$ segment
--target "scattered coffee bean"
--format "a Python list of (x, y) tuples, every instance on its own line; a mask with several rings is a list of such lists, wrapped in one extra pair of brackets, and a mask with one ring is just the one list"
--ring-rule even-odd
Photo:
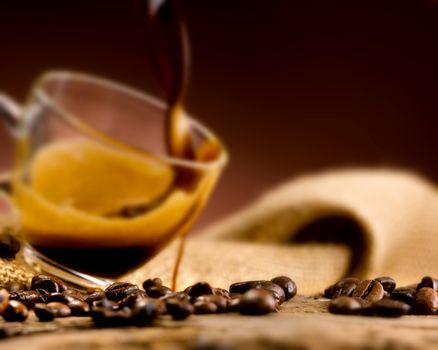
[(366, 300), (370, 302), (374, 302), (379, 300), (383, 298), (384, 292), (383, 285), (382, 287), (381, 283), (375, 280), (365, 280), (360, 282), (357, 286), (352, 294), (353, 297), (358, 297)]
[(8, 306), (10, 296), (7, 290), (5, 289), (0, 289), (0, 315), (4, 313), (4, 312)]
[(253, 288), (244, 293), (241, 298), (240, 303), (240, 313), (244, 315), (262, 315), (267, 314), (271, 312), (275, 312), (277, 304), (271, 292), (264, 289), (257, 288)]
[(230, 293), (238, 293), (242, 294), (251, 289), (257, 288), (266, 290), (272, 293), (276, 302), (280, 305), (284, 302), (285, 298), (285, 293), (282, 287), (275, 283), (268, 281), (261, 280), (257, 281), (251, 281), (241, 282), (235, 283), (230, 286)]
[(213, 288), (212, 293), (214, 295), (218, 295), (223, 297), (227, 299), (231, 298), (230, 297), (230, 293), (225, 289), (219, 288)]
[(157, 317), (159, 313), (157, 309), (157, 304), (153, 301), (146, 299), (137, 301), (132, 308), (132, 313), (131, 320), (132, 324), (139, 326), (148, 324), (152, 322)]
[(66, 289), (61, 293), (67, 296), (69, 296), (82, 301), (85, 301), (86, 297), (84, 294), (79, 291), (75, 289)]
[(358, 299), (360, 298), (356, 298), (345, 296), (341, 296), (334, 299), (332, 299), (329, 305), (329, 312), (336, 314), (341, 314), (348, 315), (357, 314), (362, 308), (363, 307), (360, 301)]
[(268, 291), (272, 293), (274, 298), (278, 305), (281, 305), (285, 300), (285, 293), (282, 287), (275, 283), (269, 282), (270, 281), (265, 281), (260, 284), (257, 288), (263, 289)]
[(193, 314), (195, 310), (192, 304), (180, 300), (176, 298), (170, 298), (166, 300), (166, 306), (167, 312), (171, 315), (174, 320), (183, 320), (187, 318), (192, 314)]
[(227, 299), (219, 295), (203, 295), (197, 298), (196, 297), (195, 306), (197, 302), (204, 302), (211, 303), (215, 304), (217, 308), (215, 312), (222, 313), (223, 313), (227, 311)]
[(205, 282), (200, 282), (188, 287), (184, 292), (189, 295), (193, 298), (196, 298), (202, 295), (207, 295), (212, 294), (214, 293), (213, 289), (209, 283)]
[(16, 255), (20, 249), (20, 243), (14, 235), (8, 232), (3, 232), (5, 233), (0, 234), (0, 258), (9, 260), (15, 258)]
[(124, 282), (116, 282), (108, 286), (105, 290), (105, 295), (107, 299), (115, 301), (119, 301), (123, 299), (131, 293), (135, 292), (139, 290), (138, 286), (135, 285), (130, 283)]
[(21, 302), (22, 303), (29, 309), (33, 308), (33, 306), (37, 303), (41, 301), (40, 295), (38, 292), (31, 290), (27, 291), (18, 291), (11, 293), (10, 294), (9, 299), (12, 300), (16, 300)]
[(59, 279), (55, 277), (51, 276), (43, 275), (42, 274), (33, 277), (31, 283), (31, 289), (34, 290), (43, 289), (50, 293), (59, 293), (65, 290), (66, 288), (63, 282)]
[(399, 287), (401, 288), (396, 288), (392, 293), (391, 291), (390, 297), (391, 299), (401, 301), (410, 305), (412, 305), (413, 302), (415, 298), (416, 293), (416, 289), (415, 288), (405, 287)]
[(419, 284), (418, 283), (417, 290), (418, 290), (424, 287), (428, 287), (433, 289), (438, 292), (438, 280), (433, 278), (429, 276), (425, 276), (425, 278), (424, 276)]
[(85, 298), (85, 302), (90, 305), (94, 302), (98, 300), (103, 300), (101, 299), (105, 298), (105, 292), (101, 291), (98, 291), (94, 292)]
[(218, 308), (216, 304), (212, 302), (205, 300), (198, 300), (200, 301), (196, 301), (193, 305), (195, 310), (195, 314), (213, 314), (217, 312)]
[(363, 309), (362, 314), (369, 316), (392, 317), (400, 317), (407, 314), (410, 311), (411, 307), (407, 304), (401, 301), (390, 299), (382, 299), (372, 304), (368, 307)]
[(283, 290), (285, 294), (285, 301), (292, 299), (295, 296), (297, 292), (297, 287), (294, 281), (290, 278), (286, 276), (280, 276), (272, 279), (271, 282), (272, 282), (280, 286)]
[(163, 286), (153, 286), (146, 290), (146, 293), (149, 297), (154, 298), (160, 298), (172, 295), (174, 293), (173, 292), (170, 288)]
[(70, 308), (72, 317), (73, 316), (88, 316), (90, 312), (90, 306), (84, 301), (77, 299), (74, 298), (66, 305)]
[(412, 313), (418, 315), (432, 315), (436, 314), (438, 307), (438, 296), (436, 291), (432, 288), (427, 287), (423, 287), (417, 291), (416, 296), (413, 302), (412, 307)]
[(384, 290), (385, 291), (389, 293), (391, 292), (396, 288), (396, 284), (395, 280), (392, 277), (385, 276), (381, 277), (375, 278), (376, 281), (380, 282)]
[(42, 303), (36, 303), (34, 307), (34, 312), (38, 319), (43, 322), (47, 322), (51, 321), (55, 318), (55, 314), (52, 310), (48, 308), (46, 304)]
[(159, 278), (155, 278), (151, 279), (148, 279), (144, 281), (142, 285), (144, 290), (146, 290), (152, 287), (156, 287), (164, 285), (163, 284), (162, 280)]
[(232, 298), (228, 300), (227, 305), (227, 311), (230, 312), (239, 312), (240, 308), (240, 296), (238, 297)]
[(5, 320), (11, 322), (22, 322), (26, 320), (28, 316), (29, 313), (27, 307), (22, 303), (16, 300), (9, 300), (8, 304), (2, 315)]
[(263, 283), (268, 281), (262, 281), (258, 280), (256, 281), (251, 281), (237, 282), (230, 285), (229, 289), (230, 293), (243, 294), (249, 290), (252, 289), (257, 288)]
[(127, 307), (132, 307), (135, 303), (140, 301), (141, 300), (145, 299), (145, 295), (143, 291), (139, 290), (130, 294), (120, 301), (119, 302), (118, 304), (120, 308)]
[(340, 296), (351, 296), (351, 295), (358, 284), (359, 284), (360, 280), (356, 278), (351, 277), (347, 277), (347, 278), (342, 279), (333, 285), (329, 286), (324, 292), (324, 296), (327, 298), (332, 298)]

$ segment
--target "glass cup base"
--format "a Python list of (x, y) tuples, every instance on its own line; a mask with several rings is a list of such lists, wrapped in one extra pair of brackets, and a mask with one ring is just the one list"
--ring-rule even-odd
[(76, 288), (84, 290), (104, 289), (114, 282), (112, 280), (96, 277), (80, 272), (55, 262), (36, 250), (26, 242), (23, 247), (23, 258), (26, 263), (39, 273), (52, 275), (57, 277)]

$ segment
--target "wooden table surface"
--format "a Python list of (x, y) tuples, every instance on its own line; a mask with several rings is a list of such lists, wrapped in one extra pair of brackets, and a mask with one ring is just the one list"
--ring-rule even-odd
[(150, 326), (139, 328), (134, 327), (103, 329), (96, 329), (89, 318), (73, 318), (59, 319), (54, 322), (44, 323), (37, 321), (33, 316), (22, 324), (1, 322), (1, 326), (21, 331), (21, 335), (14, 336), (0, 341), (0, 349), (54, 349), (58, 350), (71, 349), (172, 349), (194, 349), (198, 350), (211, 349), (334, 349), (430, 349), (438, 347), (438, 316), (407, 316), (397, 319), (391, 319), (351, 316), (330, 315), (327, 311), (328, 300), (302, 296), (298, 296), (292, 300), (284, 304), (280, 313), (254, 317), (231, 314), (192, 316), (184, 321), (174, 321), (166, 316)]

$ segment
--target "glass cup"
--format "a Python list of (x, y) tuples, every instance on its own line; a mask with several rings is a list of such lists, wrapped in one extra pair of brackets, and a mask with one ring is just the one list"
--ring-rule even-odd
[(21, 107), (4, 95), (0, 95), (0, 114), (15, 140), (15, 165), (11, 173), (11, 198), (19, 213), (20, 230), (24, 241), (23, 257), (26, 261), (40, 271), (52, 274), (74, 284), (85, 287), (103, 286), (149, 260), (175, 237), (185, 235), (204, 206), (227, 160), (227, 153), (218, 138), (200, 123), (189, 117), (191, 141), (195, 156), (191, 159), (171, 158), (166, 152), (166, 127), (165, 106), (162, 102), (131, 88), (94, 76), (62, 71), (53, 71), (45, 74), (36, 81), (25, 105)]

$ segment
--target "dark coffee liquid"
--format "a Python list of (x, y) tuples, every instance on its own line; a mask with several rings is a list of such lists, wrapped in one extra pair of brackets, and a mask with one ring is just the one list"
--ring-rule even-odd
[(76, 248), (67, 248), (53, 247), (51, 248), (38, 246), (34, 246), (35, 249), (47, 257), (64, 266), (81, 272), (91, 274), (97, 276), (109, 278), (116, 278), (142, 265), (160, 251), (158, 246), (121, 248), (104, 248), (98, 249)]

